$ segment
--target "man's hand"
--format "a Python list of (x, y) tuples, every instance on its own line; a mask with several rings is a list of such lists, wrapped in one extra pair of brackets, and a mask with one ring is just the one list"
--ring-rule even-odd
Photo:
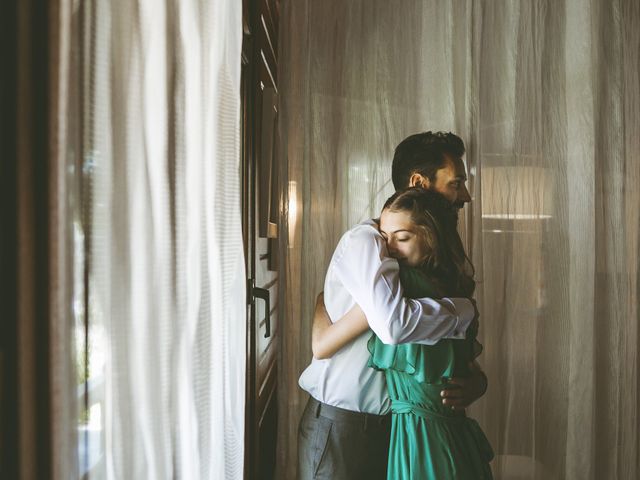
[(466, 378), (450, 378), (449, 383), (453, 385), (453, 388), (446, 388), (441, 391), (442, 401), (444, 405), (449, 406), (454, 410), (463, 410), (476, 400), (483, 396), (486, 391), (488, 382), (486, 376), (478, 364), (474, 361), (469, 364), (472, 375)]

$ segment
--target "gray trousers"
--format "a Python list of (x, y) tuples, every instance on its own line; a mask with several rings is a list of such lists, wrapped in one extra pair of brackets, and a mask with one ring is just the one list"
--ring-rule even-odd
[(385, 480), (386, 476), (391, 420), (389, 415), (381, 416), (351, 411), (327, 405), (310, 398), (299, 424), (298, 435), (298, 464), (299, 480), (321, 479), (342, 480)]

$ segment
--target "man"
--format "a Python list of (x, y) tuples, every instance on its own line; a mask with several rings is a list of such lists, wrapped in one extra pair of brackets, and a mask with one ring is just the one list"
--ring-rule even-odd
[[(324, 478), (338, 480), (386, 478), (387, 453), (389, 441), (390, 418), (388, 414), (390, 405), (383, 374), (368, 367), (369, 352), (366, 344), (371, 333), (366, 332), (327, 360), (314, 359), (300, 377), (299, 385), (311, 395), (299, 426), (299, 479)], [(404, 343), (433, 344), (443, 338), (463, 338), (469, 325), (476, 319), (477, 313), (473, 300), (460, 298), (430, 299), (404, 299), (398, 275), (398, 262), (388, 256), (385, 243), (374, 221), (368, 221), (354, 227), (344, 234), (337, 246), (328, 269), (324, 288), (326, 305), (319, 296), (314, 323), (325, 321), (325, 311), (335, 321), (342, 317), (357, 303), (364, 312), (371, 328), (383, 342), (391, 344)], [(459, 209), (471, 199), (465, 184), (467, 178), (463, 161), (464, 145), (461, 139), (452, 133), (428, 132), (410, 136), (397, 146), (392, 164), (392, 180), (397, 191), (415, 185), (438, 191)], [(451, 379), (459, 388), (442, 390), (443, 404), (462, 409), (484, 394), (487, 379), (476, 363), (473, 368), (474, 376), (467, 379)]]

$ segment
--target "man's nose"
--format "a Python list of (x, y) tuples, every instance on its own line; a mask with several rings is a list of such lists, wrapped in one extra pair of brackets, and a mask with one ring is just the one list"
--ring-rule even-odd
[(459, 193), (458, 198), (458, 202), (463, 203), (467, 203), (471, 201), (471, 197), (467, 188), (466, 185), (463, 185), (462, 188)]

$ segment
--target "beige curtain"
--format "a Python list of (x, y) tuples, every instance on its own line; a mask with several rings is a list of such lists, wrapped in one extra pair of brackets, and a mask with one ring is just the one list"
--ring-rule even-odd
[(489, 392), (470, 409), (489, 436), (497, 455), (493, 468), (497, 479), (636, 479), (640, 474), (638, 367), (639, 328), (638, 293), (640, 201), (640, 3), (631, 0), (491, 1), (359, 1), (347, 2), (285, 1), (281, 33), (281, 138), (288, 176), (289, 235), (282, 275), (287, 281), (280, 381), (279, 469), (282, 478), (295, 478), (297, 422), (307, 396), (297, 387), (297, 378), (310, 359), (311, 312), (333, 249), (342, 232), (361, 219), (377, 215), (385, 197), (391, 193), (390, 167), (394, 146), (411, 133), (428, 130), (453, 130), (465, 139), (473, 202), (459, 225), (476, 267), (484, 354), (479, 358), (490, 380)]

